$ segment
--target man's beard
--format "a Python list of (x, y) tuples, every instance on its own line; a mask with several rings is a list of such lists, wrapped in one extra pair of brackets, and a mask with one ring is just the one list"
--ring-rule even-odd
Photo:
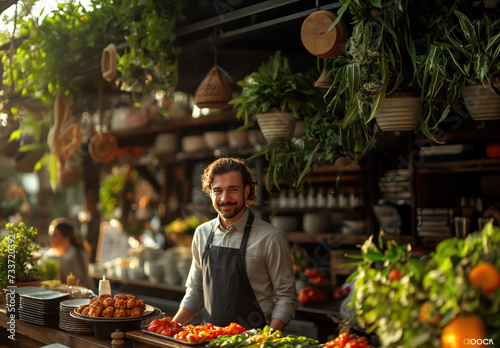
[[(214, 205), (215, 210), (220, 214), (223, 218), (228, 219), (234, 218), (237, 215), (243, 210), (245, 206), (244, 204), (238, 205), (239, 204), (235, 202), (233, 203), (221, 203)], [(229, 210), (222, 211), (219, 206), (223, 206), (224, 205), (229, 205), (233, 206), (233, 209)]]

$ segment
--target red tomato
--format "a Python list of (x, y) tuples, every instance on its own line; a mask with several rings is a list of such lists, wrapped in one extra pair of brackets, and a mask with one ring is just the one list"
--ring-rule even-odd
[(185, 330), (183, 331), (182, 331), (174, 335), (174, 338), (177, 339), (182, 340), (186, 340), (186, 336), (191, 333), (190, 332), (189, 330)]
[(388, 278), (391, 282), (401, 278), (402, 276), (402, 275), (401, 271), (396, 268), (393, 268), (389, 273)]
[(340, 344), (341, 346), (345, 346), (346, 343), (352, 340), (355, 340), (355, 337), (352, 335), (348, 333), (343, 333), (338, 336), (338, 337), (334, 339), (334, 342)]
[(366, 339), (363, 337), (359, 338), (358, 338), (357, 342), (358, 342), (360, 348), (366, 348), (367, 346)]
[(189, 333), (186, 337), (186, 341), (190, 342), (191, 343), (197, 343), (199, 340), (198, 336), (193, 333)]
[(500, 143), (490, 143), (492, 144), (488, 144), (486, 148), (486, 154), (488, 158), (500, 158)]
[(352, 340), (348, 342), (347, 342), (344, 347), (345, 348), (361, 348), (358, 342), (356, 341), (358, 340)]

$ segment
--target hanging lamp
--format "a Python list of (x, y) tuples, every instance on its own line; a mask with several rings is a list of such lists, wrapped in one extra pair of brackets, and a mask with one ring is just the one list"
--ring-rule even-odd
[(320, 76), (314, 83), (314, 87), (319, 88), (330, 88), (334, 80), (333, 77), (328, 74), (329, 70), (325, 67), (322, 72)]
[(219, 109), (227, 109), (232, 107), (227, 103), (233, 99), (232, 91), (232, 79), (229, 74), (217, 65), (216, 33), (216, 29), (214, 32), (212, 44), (214, 52), (214, 65), (199, 85), (194, 96), (194, 102), (196, 106), (200, 108)]

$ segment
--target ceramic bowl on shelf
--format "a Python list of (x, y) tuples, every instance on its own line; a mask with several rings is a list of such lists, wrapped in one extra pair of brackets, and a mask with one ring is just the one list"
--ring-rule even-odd
[(330, 226), (330, 220), (329, 216), (325, 214), (315, 213), (307, 213), (303, 215), (303, 229), (305, 233), (311, 234), (315, 234), (327, 232)]
[(343, 234), (358, 234), (356, 235), (364, 234), (366, 229), (366, 222), (364, 221), (352, 220), (344, 220), (343, 222), (343, 226), (341, 230)]
[(223, 131), (208, 131), (203, 134), (203, 138), (205, 142), (205, 143), (209, 149), (216, 149), (227, 145), (227, 133)]
[(182, 139), (182, 150), (185, 152), (192, 153), (200, 151), (203, 151), (207, 149), (207, 147), (203, 136), (199, 135), (194, 135), (190, 136), (184, 136)]
[(231, 148), (235, 148), (243, 144), (247, 144), (248, 142), (248, 131), (246, 130), (240, 130), (242, 131), (234, 130), (228, 130), (227, 135), (228, 143)]
[(154, 153), (157, 155), (166, 155), (175, 153), (177, 150), (178, 136), (174, 133), (162, 133), (157, 135), (154, 145)]
[(287, 232), (295, 231), (299, 230), (299, 224), (298, 217), (296, 216), (273, 216), (270, 221), (272, 225), (281, 230)]

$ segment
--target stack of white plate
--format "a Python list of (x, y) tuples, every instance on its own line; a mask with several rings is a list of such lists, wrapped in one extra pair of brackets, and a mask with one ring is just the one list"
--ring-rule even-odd
[[(14, 299), (15, 297), (14, 304), (14, 311), (16, 318), (19, 318), (19, 314), (20, 296), (22, 294), (27, 294), (39, 292), (41, 291), (41, 287), (31, 286), (27, 286), (25, 287), (21, 287), (6, 289), (7, 293), (9, 293), (9, 300), (10, 298), (10, 292), (12, 289), (15, 294)], [(8, 303), (11, 304), (11, 302)]]
[(89, 299), (74, 299), (60, 302), (59, 315), (59, 328), (63, 330), (70, 331), (79, 334), (93, 334), (93, 327), (92, 322), (74, 318), (69, 314), (81, 305), (89, 304)]
[(42, 291), (29, 294), (20, 294), (19, 317), (20, 320), (31, 323), (50, 326), (58, 324), (59, 318), (58, 313), (60, 302), (69, 298), (71, 294), (65, 293), (61, 293), (49, 290), (39, 289)]

